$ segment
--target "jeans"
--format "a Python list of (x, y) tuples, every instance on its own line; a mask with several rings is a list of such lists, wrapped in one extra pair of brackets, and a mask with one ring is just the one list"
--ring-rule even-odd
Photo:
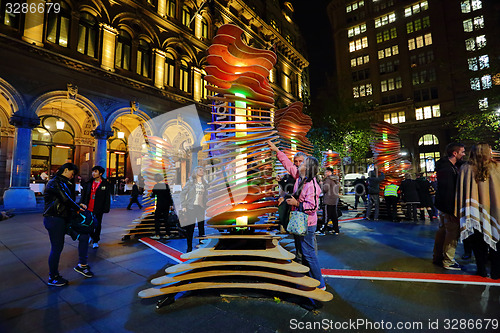
[(367, 201), (366, 194), (358, 195), (356, 193), (355, 197), (355, 201), (354, 208), (357, 209), (359, 202), (360, 197), (363, 201), (364, 206), (366, 207), (367, 203)]
[[(43, 224), (48, 231), (51, 245), (51, 250), (48, 261), (50, 276), (55, 277), (59, 275), (58, 267), (59, 267), (60, 256), (64, 246), (64, 241), (66, 229), (66, 218), (48, 216), (44, 218)], [(81, 234), (78, 240), (79, 242), (78, 248), (79, 264), (86, 265), (87, 261), (88, 245), (89, 235)]]
[(368, 219), (370, 216), (372, 207), (374, 206), (375, 207), (374, 218), (376, 220), (378, 220), (379, 216), (379, 207), (380, 203), (379, 198), (379, 194), (369, 194), (368, 197), (368, 204), (365, 217)]
[(199, 236), (205, 236), (204, 222), (205, 214), (205, 210), (202, 206), (194, 205), (192, 209), (187, 209), (186, 213), (186, 217), (187, 221), (184, 223), (186, 232), (187, 233), (186, 237), (187, 241), (187, 250), (189, 253), (192, 249), (192, 245), (195, 226), (195, 222), (197, 222), (198, 228)]
[(90, 234), (90, 236), (92, 239), (93, 243), (98, 243), (100, 240), (100, 236), (102, 225), (102, 223), (103, 213), (94, 213), (95, 216), (97, 221), (97, 224), (94, 232)]
[(310, 268), (309, 275), (320, 282), (319, 288), (325, 287), (325, 282), (322, 275), (321, 270), (317, 256), (317, 247), (315, 231), (316, 229), (316, 225), (312, 226), (308, 226), (306, 236), (296, 236), (299, 237), (302, 256), (302, 261), (305, 266)]
[(433, 254), (433, 260), (436, 264), (442, 261), (443, 266), (451, 265), (455, 263), (455, 258), (454, 260), (457, 245), (460, 233), (460, 223), (458, 218), (453, 215), (441, 212), (439, 212), (439, 217), (440, 221), (438, 230), (436, 233)]

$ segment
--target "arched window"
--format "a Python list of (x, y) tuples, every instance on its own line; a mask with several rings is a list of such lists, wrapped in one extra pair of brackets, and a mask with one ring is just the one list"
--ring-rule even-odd
[(57, 14), (54, 10), (48, 13), (47, 28), (47, 40), (51, 42), (59, 45), (64, 47), (68, 47), (69, 40), (70, 24), (71, 13), (70, 8), (64, 1), (60, 1), (60, 10)]
[(203, 71), (202, 69), (201, 74), (201, 85), (200, 89), (201, 93), (201, 99), (206, 99), (209, 93), (208, 88), (207, 90), (206, 86), (208, 83), (205, 79), (205, 75), (207, 75), (204, 69)]
[(32, 130), (32, 152), (31, 171), (33, 175), (38, 175), (42, 172), (50, 171), (49, 174), (53, 173), (63, 164), (69, 160), (74, 161), (74, 131), (72, 127), (61, 118), (51, 115), (40, 116), (40, 125)]
[(164, 85), (173, 87), (174, 85), (175, 65), (175, 61), (173, 56), (169, 53), (167, 53), (166, 56), (165, 64)]
[(182, 24), (186, 26), (187, 27), (189, 27), (189, 24), (191, 20), (191, 14), (190, 10), (187, 6), (183, 6), (182, 11)]
[(131, 38), (129, 34), (125, 30), (120, 30), (119, 33), (116, 47), (115, 58), (115, 67), (121, 68), (126, 70), (130, 70), (131, 48)]
[(151, 50), (150, 45), (146, 41), (141, 39), (138, 46), (137, 53), (137, 67), (136, 72), (141, 75), (145, 77), (149, 77), (150, 70), (151, 56)]
[(176, 15), (176, 1), (174, 0), (167, 0), (167, 15), (171, 17), (175, 17)]
[(202, 18), (201, 23), (201, 36), (206, 39), (208, 39), (208, 23), (206, 19), (204, 18)]
[(127, 172), (127, 158), (128, 154), (127, 149), (127, 138), (118, 138), (118, 133), (121, 130), (116, 127), (113, 127), (113, 136), (108, 139), (108, 153), (107, 178), (118, 177), (122, 178), (126, 176)]
[(186, 92), (189, 92), (189, 67), (186, 61), (185, 60), (181, 60), (180, 64), (180, 68), (179, 87), (180, 89)]
[(439, 140), (438, 139), (435, 135), (429, 134), (425, 134), (419, 139), (418, 144), (420, 146), (437, 145), (439, 144)]
[(0, 4), (0, 23), (7, 26), (17, 29), (19, 29), (20, 25), (20, 18), (21, 14), (20, 13), (16, 13), (13, 9), (14, 9), (13, 4), (16, 2), (12, 1), (1, 1)]
[(79, 22), (79, 27), (78, 42), (77, 51), (83, 54), (96, 58), (97, 41), (98, 31), (98, 27), (96, 19), (90, 14), (85, 12), (81, 14)]

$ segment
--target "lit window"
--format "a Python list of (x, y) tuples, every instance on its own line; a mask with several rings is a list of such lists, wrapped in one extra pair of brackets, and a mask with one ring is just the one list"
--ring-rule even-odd
[(189, 8), (186, 6), (185, 5), (182, 9), (182, 24), (187, 27), (189, 27), (189, 23), (191, 22), (191, 14)]
[(387, 82), (388, 81), (384, 80), (382, 81), (381, 82), (381, 92), (386, 92), (387, 90)]
[[(208, 23), (206, 19), (202, 19), (201, 26), (201, 37), (208, 39)], [(290, 42), (291, 41), (289, 41), (292, 45), (293, 43)], [(288, 34), (287, 37), (289, 37)], [(286, 39), (288, 40), (288, 38)]]
[(385, 121), (392, 124), (396, 124), (405, 122), (405, 112), (403, 111), (399, 111), (401, 112), (396, 112), (385, 114), (384, 115), (384, 121)]
[(130, 66), (131, 56), (131, 38), (129, 34), (125, 30), (120, 30), (118, 36), (115, 53), (115, 66), (129, 71)]
[(419, 36), (415, 38), (416, 42), (416, 47), (419, 48), (423, 47), (424, 45), (424, 41), (423, 36)]
[(378, 53), (378, 59), (381, 59), (385, 57), (384, 50), (379, 50)]
[(470, 13), (471, 11), (471, 5), (470, 0), (466, 0), (461, 2), (461, 9), (462, 13)]
[(478, 78), (471, 78), (470, 81), (470, 85), (472, 90), (481, 90), (480, 83), (480, 79)]
[(395, 88), (394, 83), (394, 79), (392, 78), (387, 80), (388, 84), (388, 90), (394, 90)]
[(416, 120), (421, 120), (434, 118), (439, 117), (441, 116), (440, 109), (440, 105), (438, 104), (436, 105), (420, 107), (415, 109), (415, 114)]
[(357, 63), (356, 65), (356, 58), (352, 58), (354, 59), (351, 59), (351, 67), (356, 67)]
[(422, 20), (422, 24), (424, 29), (425, 28), (430, 27), (430, 19), (428, 15), (426, 18), (425, 16)]
[(401, 77), (396, 77), (395, 80), (395, 88), (398, 89), (402, 88), (402, 81)]
[(478, 106), (481, 111), (483, 111), (487, 109), (488, 109), (489, 105), (488, 102), (488, 98), (482, 98), (484, 99), (479, 99), (478, 102)]
[(364, 84), (366, 85), (361, 85), (357, 87), (353, 87), (353, 97), (356, 98), (368, 96), (372, 95), (372, 85), (370, 84)]
[(428, 1), (422, 1), (418, 3), (411, 6), (405, 7), (405, 17), (408, 17), (414, 14), (416, 14), (422, 11), (424, 11), (428, 9)]
[(408, 46), (409, 50), (414, 50), (416, 48), (415, 45), (415, 39), (411, 38), (413, 39), (409, 39), (408, 42)]
[(353, 96), (354, 98), (358, 98), (360, 97), (359, 94), (359, 88), (357, 87), (353, 87)]
[(474, 11), (482, 8), (482, 1), (480, 0), (472, 0), (472, 10)]
[(407, 35), (408, 34), (409, 34), (413, 32), (414, 31), (413, 26), (413, 22), (410, 22), (406, 24)]
[(348, 37), (352, 37), (360, 34), (366, 32), (366, 24), (365, 23), (349, 28), (348, 31)]
[(427, 46), (432, 44), (432, 37), (431, 33), (429, 33), (424, 36), (425, 41), (425, 45)]
[(475, 17), (474, 20), (474, 29), (476, 30), (484, 28), (484, 19), (482, 15), (481, 16)]
[(414, 22), (415, 31), (418, 31), (422, 29), (422, 27), (421, 20), (419, 19)]
[(470, 38), (465, 40), (466, 48), (467, 51), (475, 51), (475, 44), (476, 46), (475, 40), (474, 38)]
[(479, 68), (480, 70), (491, 67), (489, 65), (489, 56), (487, 55), (481, 55), (483, 56), (479, 56)]
[(426, 145), (437, 145), (439, 144), (439, 140), (438, 139), (435, 135), (429, 134), (425, 134), (419, 139), (418, 144), (419, 146)]
[(491, 80), (491, 76), (489, 75), (484, 75), (481, 79), (482, 90), (483, 89), (487, 89), (491, 88), (492, 84)]
[(357, 10), (359, 8), (364, 6), (364, 0), (359, 0), (361, 1), (357, 1), (346, 6), (346, 12), (348, 13), (352, 11)]
[(395, 22), (396, 18), (395, 13), (391, 13), (377, 18), (375, 20), (375, 28), (378, 28), (385, 25), (390, 23)]
[(94, 17), (88, 13), (85, 12), (81, 14), (79, 21), (79, 26), (78, 41), (77, 50), (78, 52), (95, 58), (96, 56), (98, 30), (98, 25)]
[(481, 36), (476, 37), (476, 41), (477, 49), (480, 49), (485, 47), (486, 45), (486, 39), (485, 35), (481, 35)]
[(396, 46), (392, 46), (392, 55), (396, 55), (399, 54), (398, 45), (394, 45)]
[(167, 15), (171, 17), (175, 17), (176, 9), (176, 0), (167, 0)]
[(468, 20), (463, 21), (464, 32), (472, 32), (473, 30), (473, 26), (472, 19), (468, 19)]
[(70, 34), (71, 8), (64, 1), (60, 1), (60, 11), (56, 13), (54, 10), (50, 11), (48, 15), (48, 20), (46, 28), (46, 36), (47, 40), (51, 42), (59, 45), (64, 47), (68, 47), (68, 42)]
[(180, 64), (179, 87), (182, 91), (189, 92), (189, 68), (187, 63), (185, 60), (181, 60)]
[(137, 74), (141, 75), (145, 77), (149, 77), (149, 72), (151, 56), (151, 49), (148, 43), (145, 41), (141, 39), (138, 46), (137, 51), (137, 63), (136, 70)]
[(363, 38), (353, 41), (349, 42), (349, 48), (350, 52), (352, 52), (368, 47), (368, 41), (367, 37), (363, 37)]
[(169, 86), (173, 87), (174, 85), (175, 64), (175, 61), (173, 57), (170, 53), (167, 53), (166, 56), (165, 64), (164, 81), (165, 86)]

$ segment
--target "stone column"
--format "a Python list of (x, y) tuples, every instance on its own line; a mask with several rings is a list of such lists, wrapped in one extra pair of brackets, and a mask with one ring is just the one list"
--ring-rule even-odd
[(165, 63), (165, 60), (166, 56), (165, 52), (159, 49), (155, 48), (153, 49), (154, 65), (154, 83), (156, 87), (160, 89), (164, 87)]
[(100, 129), (93, 130), (93, 135), (97, 141), (96, 144), (94, 163), (94, 165), (98, 165), (104, 167), (105, 171), (104, 175), (106, 175), (107, 163), (107, 141), (113, 134), (113, 132)]
[(30, 189), (29, 185), (31, 166), (32, 132), (33, 128), (40, 124), (39, 118), (29, 118), (14, 114), (9, 120), (10, 124), (16, 126), (14, 153), (13, 151), (12, 168), (10, 182), (10, 188), (4, 194), (4, 208), (9, 209), (15, 208), (18, 209), (32, 209), (36, 208), (36, 201), (34, 192)]

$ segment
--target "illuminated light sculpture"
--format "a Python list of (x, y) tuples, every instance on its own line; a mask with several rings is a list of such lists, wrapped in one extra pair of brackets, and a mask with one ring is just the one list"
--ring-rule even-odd
[(371, 124), (372, 130), (375, 134), (376, 138), (374, 142), (371, 143), (371, 147), (376, 165), (379, 170), (384, 172), (385, 178), (381, 183), (380, 187), (382, 192), (386, 185), (390, 183), (398, 185), (401, 183), (404, 174), (411, 166), (410, 162), (401, 158), (401, 148), (399, 138), (398, 139), (399, 128), (386, 122), (381, 122), (379, 123)]
[(174, 163), (171, 158), (172, 154), (171, 150), (172, 146), (162, 138), (154, 136), (147, 136), (143, 128), (144, 138), (147, 150), (146, 154), (142, 159), (142, 165), (143, 167), (142, 174), (144, 178), (144, 190), (142, 204), (144, 208), (140, 217), (132, 221), (130, 228), (123, 238), (127, 240), (130, 236), (139, 237), (154, 235), (155, 233), (154, 213), (156, 209), (156, 201), (150, 197), (153, 188), (156, 183), (155, 176), (158, 174), (164, 175), (164, 179), (172, 178), (174, 170)]
[(209, 82), (206, 88), (217, 95), (209, 97), (213, 100), (211, 128), (206, 131), (211, 137), (204, 152), (209, 153), (206, 161), (211, 167), (208, 202), (206, 211), (207, 225), (222, 232), (202, 237), (210, 241), (205, 247), (182, 255), (182, 259), (196, 259), (196, 261), (174, 266), (166, 270), (169, 275), (151, 280), (153, 284), (162, 286), (141, 291), (139, 296), (144, 298), (167, 295), (159, 304), (171, 300), (177, 292), (205, 289), (255, 289), (294, 294), (326, 302), (334, 298), (331, 294), (317, 288), (320, 282), (305, 275), (309, 268), (291, 261), (295, 256), (280, 246), (278, 241), (280, 237), (271, 234), (265, 230), (279, 226), (269, 219), (268, 214), (277, 212), (276, 187), (272, 174), (273, 164), (272, 153), (265, 141), (279, 139), (278, 132), (273, 126), (274, 94), (267, 79), (270, 71), (276, 62), (276, 56), (272, 51), (262, 50), (247, 46), (241, 39), (244, 30), (234, 25), (228, 24), (220, 27), (208, 51), (205, 81)]
[[(289, 159), (293, 160), (293, 156), (298, 152), (303, 152), (308, 155), (312, 155), (313, 147), (306, 135), (312, 125), (312, 118), (302, 112), (303, 106), (303, 102), (295, 102), (284, 108), (280, 109), (275, 112), (274, 119), (274, 125), (278, 131), (279, 139), (278, 147)], [(282, 175), (287, 172), (278, 160), (275, 170), (278, 175)]]
[(340, 176), (341, 170), (340, 172), (341, 160), (339, 153), (331, 150), (327, 151), (322, 152), (323, 159), (322, 160), (322, 167), (325, 169), (329, 167), (333, 168), (333, 174), (339, 176)]

